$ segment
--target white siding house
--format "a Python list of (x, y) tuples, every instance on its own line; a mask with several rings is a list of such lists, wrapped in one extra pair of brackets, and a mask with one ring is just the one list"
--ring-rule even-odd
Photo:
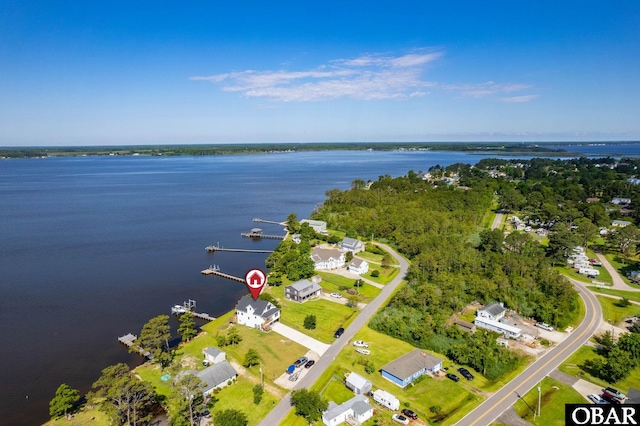
[(274, 322), (279, 321), (280, 315), (280, 310), (270, 303), (264, 300), (255, 300), (249, 295), (248, 295), (240, 299), (236, 306), (236, 320), (238, 324), (244, 325), (253, 328), (257, 328), (261, 330), (267, 330)]
[(323, 413), (322, 418), (323, 424), (327, 426), (335, 426), (348, 421), (353, 424), (353, 419), (360, 424), (362, 424), (373, 416), (373, 408), (369, 403), (368, 398), (363, 395), (356, 395), (356, 396), (345, 402), (339, 405), (332, 401), (329, 402), (328, 409)]
[(345, 261), (345, 257), (343, 253), (338, 250), (332, 249), (326, 249), (315, 247), (311, 254), (311, 258), (315, 264), (314, 268), (318, 270), (330, 270), (335, 269), (344, 265)]
[(306, 223), (316, 232), (322, 234), (326, 234), (327, 232), (327, 223), (324, 221), (314, 220), (308, 219), (304, 219), (299, 222), (302, 224)]
[(506, 311), (502, 303), (495, 303), (485, 307), (476, 311), (476, 317), (481, 318), (489, 319), (495, 321), (499, 321), (505, 315)]
[(362, 275), (368, 272), (369, 266), (368, 262), (365, 260), (357, 258), (354, 258), (350, 264), (349, 265), (349, 270), (359, 275)]
[(337, 244), (341, 249), (352, 252), (352, 253), (356, 254), (361, 251), (365, 250), (365, 246), (363, 242), (359, 240), (351, 238), (345, 238)]
[(217, 348), (213, 347), (207, 347), (202, 350), (204, 356), (204, 360), (205, 364), (217, 364), (226, 361), (226, 353)]
[(476, 317), (474, 324), (478, 327), (491, 330), (502, 334), (506, 337), (517, 339), (521, 336), (521, 329), (502, 323), (498, 321), (494, 321), (486, 318)]

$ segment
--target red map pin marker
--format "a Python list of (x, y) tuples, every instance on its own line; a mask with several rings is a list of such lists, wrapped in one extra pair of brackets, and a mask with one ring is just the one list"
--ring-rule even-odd
[(245, 281), (254, 299), (257, 300), (263, 288), (267, 281), (265, 273), (259, 269), (250, 269), (245, 276)]

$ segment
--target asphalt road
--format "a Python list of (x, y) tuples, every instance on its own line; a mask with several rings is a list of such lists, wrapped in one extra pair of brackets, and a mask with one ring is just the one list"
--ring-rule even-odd
[[(295, 390), (303, 388), (309, 388), (329, 366), (335, 359), (339, 353), (349, 342), (353, 337), (357, 331), (361, 329), (387, 300), (404, 279), (409, 265), (407, 261), (394, 251), (391, 247), (381, 244), (377, 244), (388, 251), (392, 255), (396, 258), (400, 265), (400, 270), (396, 278), (386, 285), (375, 299), (364, 307), (357, 317), (345, 331), (342, 336), (335, 341), (310, 370), (293, 388)], [(288, 393), (271, 411), (259, 424), (259, 426), (273, 426), (281, 423), (291, 409), (290, 393)]]
[(482, 403), (455, 425), (459, 426), (488, 425), (516, 402), (518, 398), (532, 389), (546, 376), (556, 368), (574, 352), (587, 342), (592, 335), (597, 331), (602, 315), (601, 308), (595, 296), (578, 281), (570, 280), (584, 301), (586, 309), (585, 317), (581, 324), (562, 342), (546, 353), (505, 386)]

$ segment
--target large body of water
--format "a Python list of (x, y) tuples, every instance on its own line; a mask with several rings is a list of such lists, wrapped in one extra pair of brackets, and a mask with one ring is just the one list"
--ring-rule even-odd
[[(282, 221), (292, 212), (305, 219), (324, 198), (325, 191), (334, 188), (346, 189), (354, 179), (374, 180), (385, 174), (400, 176), (412, 169), (416, 171), (459, 162), (474, 164), (485, 156), (446, 152), (399, 152), (331, 151), (324, 152), (196, 157), (84, 157), (0, 161), (0, 322), (4, 341), (0, 347), (0, 415), (2, 424), (21, 425), (40, 424), (48, 419), (48, 403), (59, 384), (65, 383), (85, 393), (104, 367), (121, 361), (133, 365), (142, 361), (119, 344), (115, 338), (132, 331), (136, 335), (149, 318), (168, 313), (171, 305), (195, 298), (198, 309), (216, 316), (230, 310), (246, 291), (244, 285), (218, 278), (201, 276), (200, 271), (214, 263), (230, 274), (241, 276), (252, 267), (264, 267), (265, 254), (205, 253), (204, 246), (219, 243), (226, 247), (274, 249), (278, 241), (254, 241), (241, 238), (239, 234), (257, 225), (269, 233), (283, 233), (280, 226), (252, 223), (253, 218)], [(640, 155), (640, 146), (635, 145), (636, 155)]]

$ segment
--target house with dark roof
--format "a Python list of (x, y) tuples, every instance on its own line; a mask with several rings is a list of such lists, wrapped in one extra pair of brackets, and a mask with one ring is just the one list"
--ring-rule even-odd
[(432, 374), (442, 369), (442, 364), (443, 360), (428, 353), (420, 349), (415, 349), (407, 354), (389, 363), (382, 367), (382, 376), (388, 380), (403, 388), (417, 378), (427, 373)]
[(470, 333), (474, 333), (476, 330), (476, 326), (472, 323), (463, 320), (457, 319), (455, 320), (454, 321), (454, 325), (458, 326), (461, 330), (466, 331)]
[(350, 238), (346, 237), (340, 242), (338, 244), (339, 247), (344, 250), (349, 251), (355, 254), (359, 252), (364, 250), (365, 246), (363, 242), (354, 238)]
[(338, 405), (332, 401), (329, 402), (327, 410), (323, 413), (322, 418), (323, 424), (327, 426), (335, 426), (347, 421), (351, 424), (362, 424), (373, 416), (373, 407), (370, 405), (367, 397), (363, 395), (357, 395), (340, 405)]
[(213, 347), (207, 347), (202, 350), (204, 357), (204, 364), (207, 365), (220, 363), (226, 361), (226, 353), (217, 348)]
[(233, 382), (237, 377), (237, 373), (230, 363), (226, 361), (208, 367), (201, 371), (187, 370), (179, 374), (176, 379), (184, 375), (191, 374), (201, 379), (206, 385), (205, 389), (203, 391), (203, 395), (206, 397), (210, 395), (214, 390), (222, 388)]
[(503, 303), (495, 303), (485, 307), (476, 311), (476, 317), (481, 318), (488, 319), (494, 321), (499, 321), (505, 314), (507, 310), (504, 308)]
[(318, 270), (330, 270), (335, 269), (344, 265), (345, 259), (344, 253), (338, 250), (334, 249), (328, 249), (316, 247), (312, 250), (311, 257), (314, 263), (314, 268)]
[(289, 300), (295, 301), (301, 303), (310, 299), (319, 297), (321, 293), (322, 289), (317, 283), (304, 279), (295, 282), (285, 287), (285, 298)]
[(265, 331), (269, 330), (272, 324), (279, 320), (280, 316), (280, 310), (271, 303), (262, 299), (254, 300), (249, 294), (240, 299), (236, 306), (236, 323)]

